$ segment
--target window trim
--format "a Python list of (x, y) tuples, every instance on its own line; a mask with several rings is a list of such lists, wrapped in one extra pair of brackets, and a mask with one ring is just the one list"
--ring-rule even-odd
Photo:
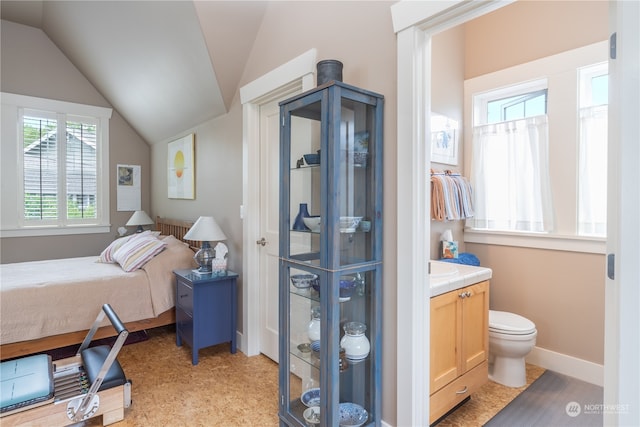
[[(1, 92), (2, 108), (2, 140), (17, 141), (13, 144), (2, 144), (2, 181), (6, 183), (20, 181), (16, 185), (3, 188), (0, 229), (3, 237), (14, 237), (105, 233), (110, 232), (110, 190), (109, 157), (109, 122), (113, 109), (102, 107)], [(58, 113), (68, 116), (92, 117), (98, 123), (100, 143), (97, 148), (99, 160), (96, 166), (98, 195), (96, 202), (97, 219), (91, 224), (74, 223), (38, 224), (26, 224), (20, 214), (22, 193), (18, 188), (23, 179), (14, 179), (19, 175), (23, 165), (19, 164), (21, 144), (20, 113), (24, 109)]]
[(499, 231), (480, 229), (464, 228), (464, 242), (517, 247), (531, 248), (585, 253), (606, 254), (606, 237), (583, 236), (577, 235), (573, 236), (556, 234), (517, 232)]

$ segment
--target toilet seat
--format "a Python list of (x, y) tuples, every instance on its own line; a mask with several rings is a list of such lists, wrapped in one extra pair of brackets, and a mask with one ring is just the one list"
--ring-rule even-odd
[(528, 335), (536, 332), (535, 324), (528, 319), (519, 315), (513, 313), (501, 311), (489, 310), (489, 331), (506, 335)]

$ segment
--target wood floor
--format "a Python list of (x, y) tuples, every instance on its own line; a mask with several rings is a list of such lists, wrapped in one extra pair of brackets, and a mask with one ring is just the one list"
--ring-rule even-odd
[[(149, 330), (149, 340), (123, 347), (118, 358), (127, 377), (132, 380), (132, 407), (125, 412), (125, 420), (111, 425), (119, 427), (128, 426), (278, 426), (278, 365), (264, 356), (247, 357), (240, 350), (235, 354), (230, 354), (228, 343), (200, 350), (198, 366), (191, 365), (191, 354), (189, 346), (177, 347), (175, 343), (175, 329), (164, 327)], [(437, 427), (462, 426), (467, 427), (480, 426), (493, 416), (525, 388), (513, 389), (489, 382), (464, 405), (439, 423)], [(531, 365), (527, 367), (527, 383), (532, 382), (545, 370)], [(100, 425), (100, 419), (84, 422), (85, 427)]]

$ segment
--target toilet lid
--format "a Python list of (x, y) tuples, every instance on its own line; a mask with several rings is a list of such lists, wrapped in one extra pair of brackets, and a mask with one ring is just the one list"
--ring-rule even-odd
[(506, 334), (516, 334), (520, 335), (532, 333), (535, 331), (535, 324), (528, 319), (519, 315), (513, 313), (501, 311), (489, 310), (489, 329), (498, 332)]

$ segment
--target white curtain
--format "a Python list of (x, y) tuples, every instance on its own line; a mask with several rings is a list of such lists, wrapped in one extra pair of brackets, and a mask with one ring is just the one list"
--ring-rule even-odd
[(601, 106), (588, 107), (580, 109), (580, 125), (578, 201), (578, 235), (606, 236), (607, 206), (607, 152), (608, 130), (608, 105), (599, 105)]
[(511, 231), (544, 232), (553, 230), (553, 213), (549, 173), (548, 136), (548, 123), (546, 115), (529, 118), (475, 127), (473, 132), (472, 169), (471, 176), (475, 197), (475, 217), (467, 221), (467, 225), (474, 228)]

